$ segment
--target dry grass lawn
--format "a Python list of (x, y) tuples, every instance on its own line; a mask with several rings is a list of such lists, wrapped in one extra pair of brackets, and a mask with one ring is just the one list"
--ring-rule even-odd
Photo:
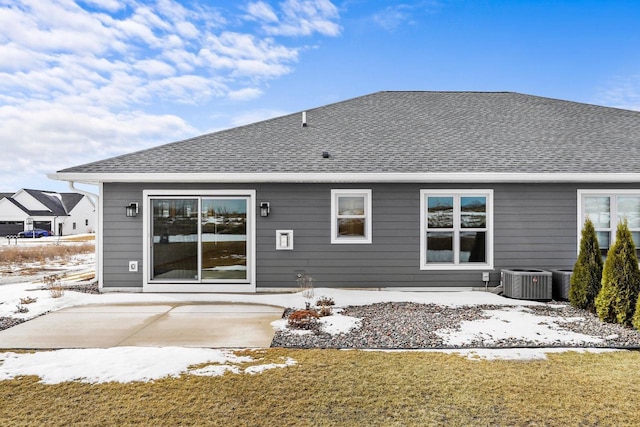
[(454, 355), (414, 352), (393, 353), (331, 350), (293, 350), (271, 349), (258, 352), (246, 352), (265, 363), (289, 356), (298, 361), (298, 365), (253, 375), (226, 374), (222, 377), (185, 376), (146, 383), (88, 385), (76, 382), (56, 385), (41, 385), (32, 377), (0, 382), (0, 425), (88, 425), (111, 426), (140, 425), (302, 426), (476, 426), (491, 425), (514, 426), (640, 426), (640, 352), (623, 352), (600, 354), (563, 353), (550, 355), (549, 360), (529, 362), (507, 361), (473, 361)]
[(93, 253), (95, 250), (95, 245), (92, 241), (84, 243), (68, 245), (64, 244), (58, 245), (15, 246), (3, 247), (0, 252), (0, 267), (7, 266), (13, 264), (21, 264), (44, 263), (56, 259), (68, 259), (75, 255)]

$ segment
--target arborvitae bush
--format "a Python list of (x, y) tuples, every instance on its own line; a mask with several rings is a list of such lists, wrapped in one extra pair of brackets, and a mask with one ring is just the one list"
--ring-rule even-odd
[(580, 251), (576, 262), (574, 266), (570, 281), (569, 300), (574, 307), (595, 312), (595, 299), (600, 291), (601, 285), (603, 264), (594, 226), (591, 220), (587, 218), (583, 227), (580, 245)]
[(634, 317), (633, 318), (632, 323), (635, 328), (640, 331), (640, 298), (638, 298), (635, 309)]
[(601, 290), (595, 301), (597, 313), (601, 320), (621, 324), (627, 326), (631, 325), (640, 288), (640, 272), (634, 243), (626, 219), (618, 224), (615, 243), (610, 248), (604, 265)]

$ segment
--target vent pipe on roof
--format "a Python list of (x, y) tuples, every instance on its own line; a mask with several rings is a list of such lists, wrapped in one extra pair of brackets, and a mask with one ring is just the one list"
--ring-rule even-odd
[(307, 127), (307, 115), (306, 111), (303, 111), (302, 114), (302, 127)]

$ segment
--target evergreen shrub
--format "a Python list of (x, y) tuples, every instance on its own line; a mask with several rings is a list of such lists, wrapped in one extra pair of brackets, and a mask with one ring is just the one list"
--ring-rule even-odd
[(634, 316), (632, 320), (632, 324), (636, 329), (640, 331), (640, 298), (638, 298), (636, 304)]
[(602, 277), (603, 264), (594, 226), (591, 220), (587, 218), (582, 230), (579, 255), (573, 269), (570, 281), (569, 296), (569, 300), (572, 306), (581, 309), (585, 309), (595, 313), (595, 300), (600, 290)]
[(604, 265), (601, 289), (595, 301), (597, 314), (602, 321), (617, 323), (627, 326), (631, 325), (640, 288), (640, 271), (634, 243), (629, 229), (627, 219), (618, 224), (615, 243), (610, 248)]

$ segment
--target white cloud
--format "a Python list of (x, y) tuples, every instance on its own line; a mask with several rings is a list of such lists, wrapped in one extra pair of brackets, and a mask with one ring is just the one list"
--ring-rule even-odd
[[(204, 106), (218, 98), (226, 98), (238, 102), (260, 97), (266, 82), (291, 72), (303, 46), (286, 43), (282, 36), (318, 34), (335, 35), (339, 33), (337, 8), (328, 0), (286, 0), (275, 9), (264, 1), (253, 1), (246, 8), (230, 12), (199, 2), (181, 3), (175, 0), (0, 0), (0, 138), (5, 146), (15, 147), (14, 161), (0, 160), (0, 181), (7, 190), (22, 187), (15, 183), (15, 177), (52, 172), (59, 169), (201, 133), (184, 119), (165, 111), (177, 110), (184, 104)], [(257, 35), (268, 24), (269, 33), (279, 39)]]
[(410, 14), (402, 8), (397, 6), (393, 7), (389, 6), (384, 10), (372, 16), (373, 21), (379, 26), (386, 30), (393, 30), (400, 26), (408, 20), (410, 16)]
[(154, 94), (162, 94), (162, 97), (176, 102), (189, 104), (202, 102), (213, 97), (220, 97), (228, 94), (228, 90), (224, 84), (202, 76), (194, 75), (181, 75), (152, 82), (148, 87), (149, 97), (154, 96)]
[(229, 32), (225, 32), (218, 36), (212, 35), (209, 40), (215, 51), (231, 58), (246, 59), (251, 59), (265, 61), (288, 61), (297, 59), (298, 49), (292, 49), (276, 44), (273, 39), (264, 39), (260, 40), (252, 35)]
[(176, 73), (174, 67), (167, 63), (156, 59), (145, 59), (135, 63), (134, 67), (150, 76), (170, 76)]
[(600, 90), (596, 97), (594, 103), (613, 107), (640, 111), (640, 74), (624, 77), (619, 77), (614, 79), (610, 82), (604, 88)]
[(12, 156), (0, 157), (0, 170), (9, 175), (26, 168), (42, 176), (55, 170), (168, 142), (193, 135), (196, 131), (181, 118), (174, 115), (147, 114), (141, 111), (114, 112), (98, 107), (85, 108), (79, 105), (64, 106), (59, 104), (42, 101), (34, 101), (19, 107), (6, 106), (0, 107), (0, 141), (11, 141)]
[(163, 45), (154, 33), (148, 22), (145, 22), (144, 15), (136, 15), (131, 19), (120, 21), (116, 21), (115, 24), (116, 28), (122, 32), (125, 37), (129, 37), (135, 40), (131, 41), (137, 41), (137, 39), (146, 43), (151, 47), (157, 48)]
[(111, 12), (115, 12), (122, 9), (125, 5), (117, 0), (82, 0), (82, 3), (104, 10)]
[(44, 55), (22, 48), (12, 43), (4, 45), (0, 45), (0, 70), (3, 71), (13, 72), (41, 66), (47, 61)]
[(73, 52), (78, 53), (87, 52), (103, 52), (108, 49), (112, 31), (101, 22), (101, 16), (89, 13), (70, 1), (62, 2), (53, 2), (45, 0), (32, 0), (28, 5), (22, 4), (2, 8), (0, 15), (0, 40), (11, 41), (18, 45), (37, 52)]
[(199, 31), (193, 23), (184, 21), (176, 23), (176, 29), (179, 34), (187, 38), (195, 39), (199, 36)]
[(279, 4), (282, 16), (275, 25), (266, 23), (263, 28), (269, 34), (273, 35), (296, 36), (307, 36), (317, 33), (327, 36), (336, 36), (340, 34), (341, 29), (337, 22), (339, 15), (338, 10), (334, 4), (327, 0), (287, 0)]
[(431, 13), (440, 8), (441, 4), (438, 0), (423, 0), (418, 2), (394, 4), (386, 7), (382, 10), (372, 15), (371, 20), (377, 25), (387, 31), (392, 31), (403, 25), (409, 25), (414, 24), (414, 15), (417, 13)]
[(238, 90), (229, 92), (229, 98), (233, 100), (239, 101), (243, 101), (257, 98), (262, 95), (263, 91), (258, 88), (245, 88)]
[(248, 76), (253, 78), (276, 77), (290, 72), (290, 68), (286, 64), (297, 61), (298, 49), (289, 48), (279, 45), (272, 39), (258, 39), (252, 35), (229, 32), (225, 32), (220, 35), (210, 35), (207, 41), (207, 47), (200, 52), (200, 61), (216, 69), (229, 69), (234, 76)]
[(250, 19), (259, 20), (269, 22), (277, 22), (278, 18), (273, 10), (270, 5), (261, 1), (250, 3), (247, 7), (247, 11), (249, 15)]

